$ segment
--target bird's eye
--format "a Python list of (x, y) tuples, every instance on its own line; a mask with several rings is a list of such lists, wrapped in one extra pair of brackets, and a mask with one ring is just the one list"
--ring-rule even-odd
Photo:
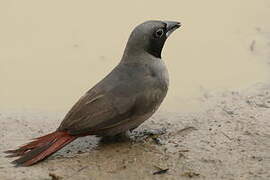
[(156, 34), (154, 34), (156, 38), (160, 38), (164, 33), (164, 30), (163, 29), (159, 29), (154, 33)]

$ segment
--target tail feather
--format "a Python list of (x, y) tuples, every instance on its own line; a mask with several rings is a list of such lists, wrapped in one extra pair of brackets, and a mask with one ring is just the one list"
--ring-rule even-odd
[(47, 149), (48, 148), (50, 147), (51, 143), (47, 143), (49, 144), (44, 144), (44, 146), (38, 147), (32, 150), (28, 153), (26, 153), (21, 157), (20, 158), (13, 161), (11, 162), (17, 166), (26, 166), (23, 164), (29, 161), (33, 158), (37, 156)]
[(25, 154), (26, 151), (14, 152), (11, 153), (10, 151), (6, 151), (3, 153), (9, 153), (9, 155), (4, 156), (9, 158), (13, 157), (22, 156), (24, 154)]
[(51, 133), (44, 136), (38, 137), (34, 139), (33, 140), (33, 141), (22, 146), (18, 149), (14, 150), (11, 150), (5, 151), (5, 153), (12, 154), (14, 155), (10, 155), (7, 157), (14, 157), (15, 154), (22, 155), (22, 153), (29, 150), (43, 145), (45, 141), (46, 142), (50, 142), (57, 138), (58, 137), (62, 136), (63, 134), (63, 132), (57, 131), (52, 133)]
[(33, 141), (15, 150), (9, 150), (5, 152), (11, 154), (6, 157), (12, 157), (21, 156), (20, 158), (12, 162), (18, 166), (29, 166), (34, 164), (42, 160), (56, 152), (66, 145), (68, 144), (77, 138), (76, 136), (72, 136), (65, 132), (61, 132), (57, 131), (41, 137), (37, 138)]

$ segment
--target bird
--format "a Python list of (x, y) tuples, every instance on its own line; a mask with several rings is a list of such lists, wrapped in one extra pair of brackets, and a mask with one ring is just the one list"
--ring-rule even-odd
[(181, 26), (181, 22), (172, 21), (150, 20), (137, 25), (131, 33), (127, 42), (122, 58), (115, 68), (104, 78), (83, 95), (65, 116), (59, 127), (53, 132), (35, 139), (27, 144), (21, 146), (14, 150), (9, 150), (4, 152), (10, 154), (6, 157), (20, 157), (12, 162), (16, 166), (31, 166), (45, 159), (76, 139), (85, 136), (91, 135), (105, 137), (113, 137), (125, 132), (134, 130), (146, 120), (150, 118), (159, 107), (167, 94), (169, 83), (169, 75), (164, 61), (161, 57), (161, 53), (166, 40), (175, 30)]

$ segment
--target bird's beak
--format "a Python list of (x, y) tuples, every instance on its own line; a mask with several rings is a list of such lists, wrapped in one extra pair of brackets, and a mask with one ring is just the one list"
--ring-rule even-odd
[(173, 32), (180, 27), (181, 27), (181, 23), (180, 22), (172, 21), (164, 21), (166, 24), (166, 31), (167, 29), (166, 35), (167, 37)]

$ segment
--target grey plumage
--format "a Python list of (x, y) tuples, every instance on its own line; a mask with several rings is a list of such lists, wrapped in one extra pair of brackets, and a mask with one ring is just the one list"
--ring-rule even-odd
[(77, 138), (83, 136), (91, 135), (108, 136), (113, 136), (135, 128), (149, 118), (158, 108), (167, 94), (169, 83), (168, 71), (164, 62), (161, 58), (161, 51), (168, 36), (176, 29), (180, 27), (180, 23), (169, 21), (147, 21), (136, 27), (131, 34), (126, 46), (123, 56), (119, 64), (108, 75), (85, 94), (79, 100), (72, 108), (65, 117), (58, 129), (54, 132), (38, 138), (31, 142), (15, 150), (10, 150), (5, 152), (10, 154), (9, 157), (22, 156), (13, 162), (17, 165), (30, 166), (46, 158)]
[[(152, 115), (160, 105), (167, 93), (169, 82), (168, 72), (165, 64), (160, 55), (155, 52), (161, 53), (161, 51), (166, 39), (166, 32), (179, 27), (179, 23), (175, 22), (148, 21), (136, 27), (130, 36), (122, 59), (109, 75), (108, 75), (94, 87), (87, 92), (68, 113), (58, 130), (65, 130), (74, 135), (83, 134), (114, 135), (137, 127)], [(153, 37), (157, 29), (164, 29), (162, 37)], [(166, 27), (172, 28), (166, 31)]]

